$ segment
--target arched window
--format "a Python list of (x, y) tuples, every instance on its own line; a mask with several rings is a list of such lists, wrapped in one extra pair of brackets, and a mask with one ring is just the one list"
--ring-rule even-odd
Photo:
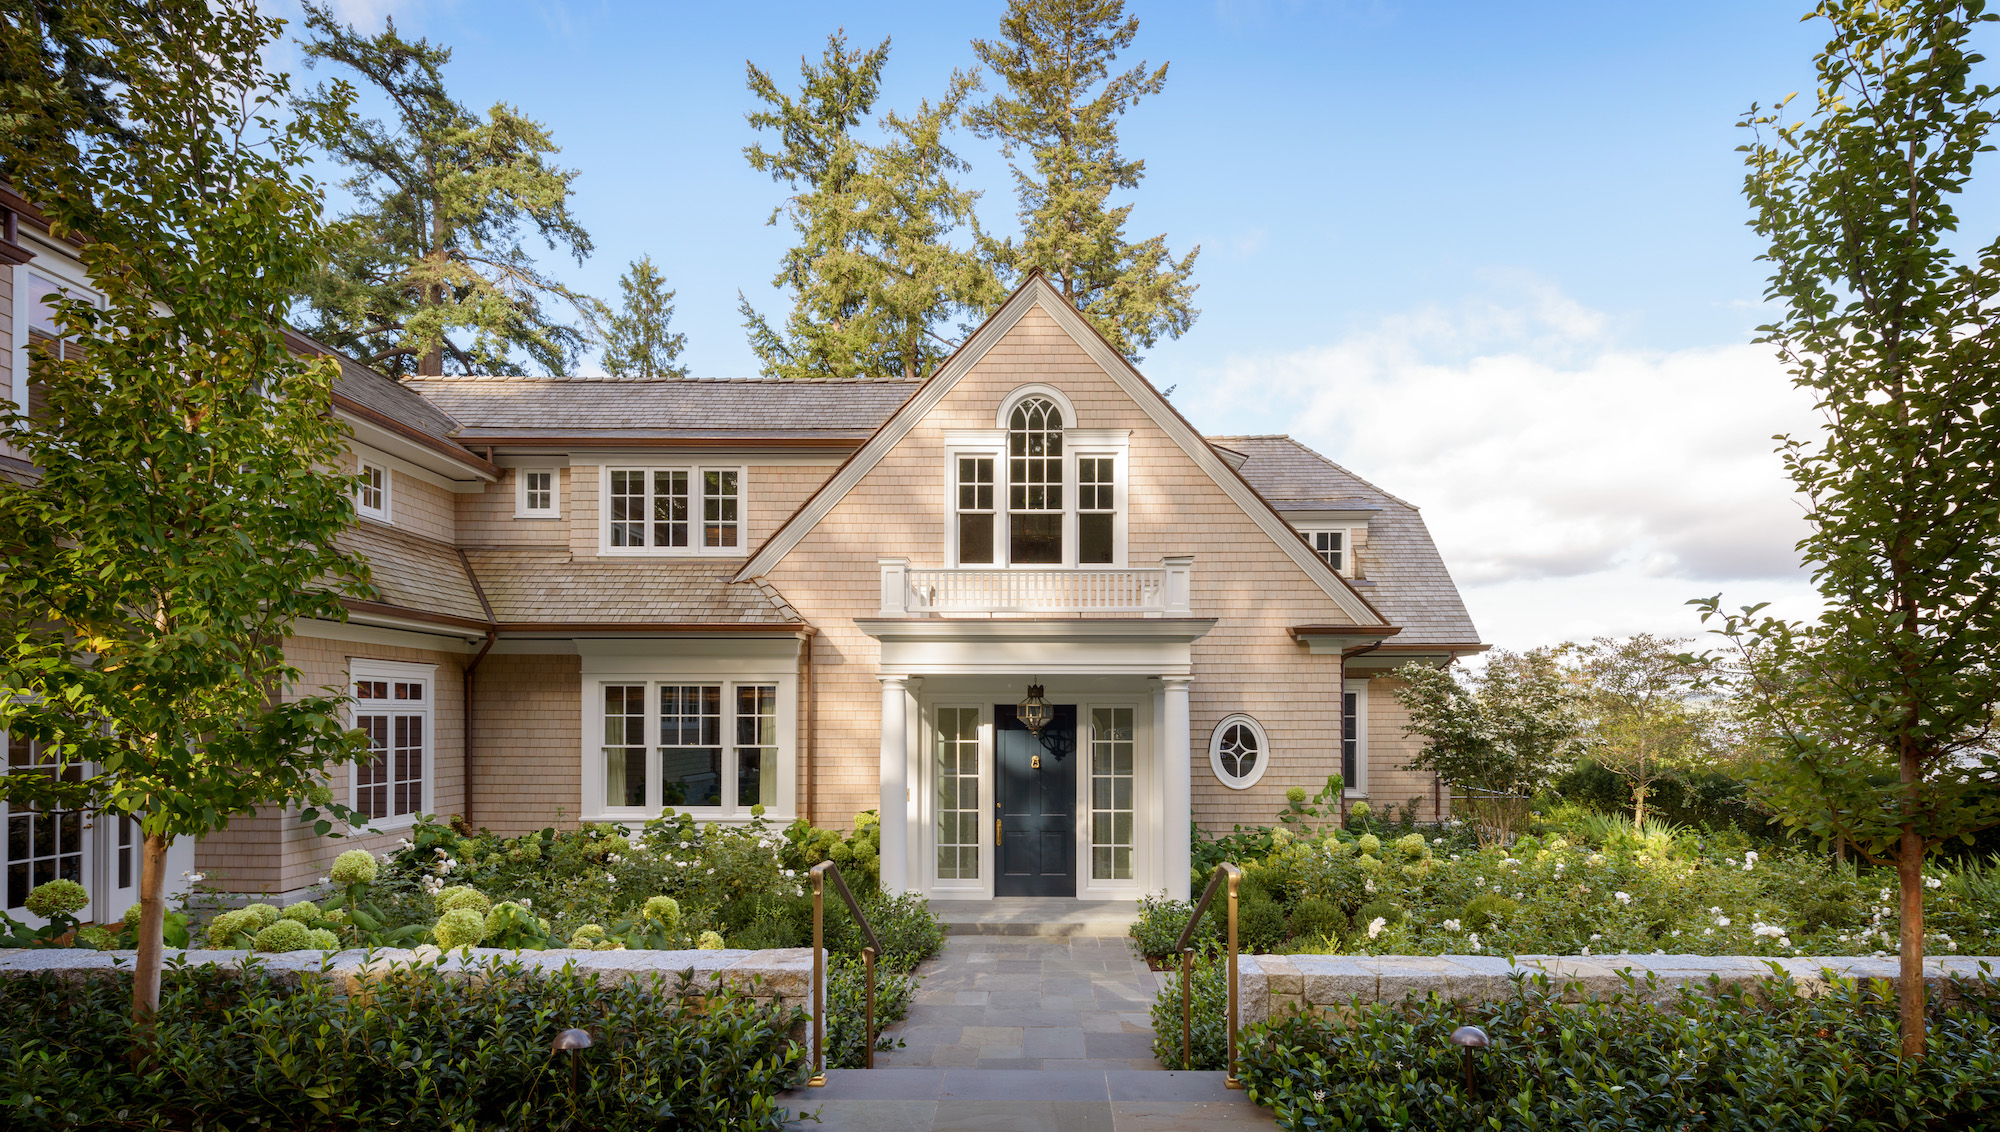
[(1021, 401), (1011, 412), (1008, 429), (1009, 489), (1009, 560), (1014, 563), (1059, 564), (1063, 563), (1064, 475), (1062, 444), (1064, 423), (1061, 409), (1047, 397), (1031, 396)]
[(1270, 752), (1268, 741), (1261, 726), (1248, 715), (1236, 714), (1222, 719), (1212, 734), (1210, 746), (1211, 767), (1217, 778), (1225, 785), (1234, 789), (1248, 789), (1260, 780), (1269, 764)]

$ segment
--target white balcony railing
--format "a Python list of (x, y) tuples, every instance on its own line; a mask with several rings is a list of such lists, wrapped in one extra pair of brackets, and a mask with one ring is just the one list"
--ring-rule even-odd
[(1192, 557), (1169, 557), (1156, 568), (1080, 568), (1046, 569), (1006, 568), (912, 569), (905, 558), (881, 558), (881, 616), (896, 617), (924, 614), (1118, 614), (1155, 616), (1188, 615)]

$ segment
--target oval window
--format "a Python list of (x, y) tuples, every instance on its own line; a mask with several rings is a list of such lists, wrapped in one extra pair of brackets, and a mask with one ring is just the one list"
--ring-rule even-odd
[(1223, 784), (1234, 789), (1246, 789), (1256, 784), (1265, 772), (1269, 761), (1269, 745), (1262, 728), (1255, 720), (1246, 715), (1236, 714), (1225, 718), (1216, 727), (1211, 737), (1210, 756), (1212, 770)]

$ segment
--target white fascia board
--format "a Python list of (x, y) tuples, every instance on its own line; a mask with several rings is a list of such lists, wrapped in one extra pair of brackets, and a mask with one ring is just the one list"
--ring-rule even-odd
[(337, 622), (303, 618), (292, 623), (292, 636), (297, 637), (452, 653), (472, 653), (484, 640), (483, 635), (421, 622), (369, 614), (350, 614), (350, 622)]
[(479, 493), (494, 479), (370, 421), (347, 413), (336, 407), (333, 414), (351, 429), (355, 442), (396, 460), (398, 470), (445, 490), (461, 493)]
[(882, 641), (935, 641), (981, 643), (1013, 641), (1055, 643), (1098, 641), (1168, 642), (1191, 643), (1206, 635), (1218, 621), (1212, 618), (1172, 618), (1119, 619), (1103, 618), (999, 619), (883, 618), (855, 620), (855, 624), (863, 633)]

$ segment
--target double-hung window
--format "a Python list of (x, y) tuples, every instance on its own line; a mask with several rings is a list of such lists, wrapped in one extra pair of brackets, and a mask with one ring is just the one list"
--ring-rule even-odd
[(606, 553), (706, 554), (739, 555), (744, 552), (743, 521), (744, 468), (738, 467), (621, 468), (604, 469), (603, 547)]
[(368, 821), (398, 821), (429, 810), (432, 804), (430, 796), (434, 765), (433, 732), (434, 666), (355, 661), (352, 666), (353, 726), (367, 738), (367, 755), (354, 767), (352, 808)]
[(1031, 391), (1004, 407), (998, 430), (948, 434), (947, 444), (953, 521), (948, 552), (953, 565), (1044, 567), (1116, 565), (1124, 561), (1125, 523), (1125, 456), (1129, 433), (1078, 429), (1054, 394)]
[(756, 804), (773, 810), (779, 806), (785, 772), (785, 713), (781, 711), (781, 684), (774, 680), (629, 680), (606, 680), (600, 684), (602, 735), (602, 808), (607, 811), (658, 811), (661, 807), (744, 815)]

